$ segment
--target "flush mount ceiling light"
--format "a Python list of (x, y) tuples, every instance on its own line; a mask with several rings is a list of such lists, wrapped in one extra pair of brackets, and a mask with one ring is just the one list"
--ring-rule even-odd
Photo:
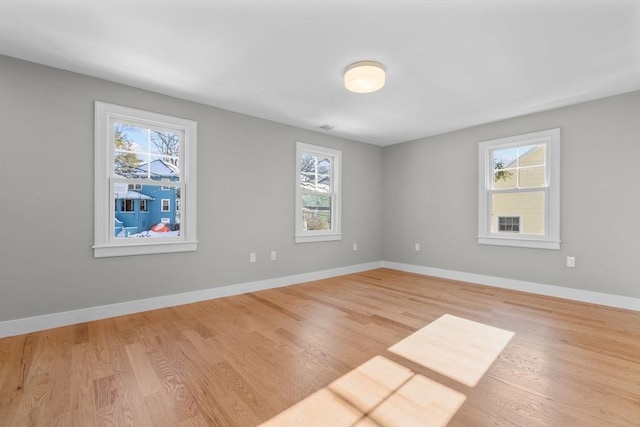
[(382, 88), (385, 83), (385, 70), (383, 64), (373, 61), (360, 61), (350, 65), (345, 69), (344, 82), (345, 86), (349, 91), (357, 93), (367, 93), (374, 92)]

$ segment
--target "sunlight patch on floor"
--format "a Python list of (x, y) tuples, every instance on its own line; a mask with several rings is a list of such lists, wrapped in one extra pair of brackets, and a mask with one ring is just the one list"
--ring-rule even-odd
[(295, 405), (263, 424), (262, 427), (309, 426), (330, 426), (334, 427), (365, 426), (421, 426), (444, 427), (457, 411), (467, 397), (462, 394), (414, 372), (399, 364), (381, 356), (377, 356)]
[(471, 387), (475, 386), (514, 335), (512, 332), (454, 316), (446, 314), (389, 348), (390, 351), (405, 358)]
[[(382, 426), (445, 427), (466, 400), (465, 395), (413, 371), (397, 362), (378, 355), (343, 376), (327, 386), (262, 424), (262, 427), (313, 426), (354, 427)], [(468, 386), (475, 386), (513, 336), (512, 332), (446, 314), (387, 349), (393, 353)]]

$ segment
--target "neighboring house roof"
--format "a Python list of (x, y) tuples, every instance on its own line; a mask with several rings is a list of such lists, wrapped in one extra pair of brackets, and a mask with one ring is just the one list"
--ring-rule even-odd
[(178, 178), (180, 175), (180, 170), (175, 166), (161, 159), (157, 159), (149, 163), (145, 163), (140, 165), (135, 168), (136, 169), (132, 174), (133, 176), (142, 177), (146, 178), (148, 173), (150, 174), (151, 178), (158, 178), (156, 177), (165, 178)]
[(155, 200), (155, 199), (147, 195), (134, 191), (129, 190), (124, 194), (120, 194), (116, 193), (116, 199), (132, 199), (151, 200)]
[(508, 164), (503, 167), (505, 168), (509, 168), (514, 167), (518, 165), (518, 162), (522, 163), (524, 160), (530, 157), (542, 149), (543, 146), (539, 145), (536, 145), (512, 161)]
[(328, 195), (331, 191), (330, 185), (320, 183), (316, 184), (313, 182), (301, 182), (301, 187), (308, 190), (315, 191), (322, 193), (327, 193)]

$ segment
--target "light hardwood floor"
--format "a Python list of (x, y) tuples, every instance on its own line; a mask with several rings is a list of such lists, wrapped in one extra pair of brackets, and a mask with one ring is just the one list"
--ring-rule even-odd
[[(378, 355), (466, 396), (448, 426), (480, 427), (485, 426), (640, 426), (640, 313), (382, 269), (331, 279), (43, 331), (0, 340), (0, 426), (58, 425), (63, 426), (120, 425), (146, 426), (193, 425), (248, 426), (262, 424)], [(470, 387), (392, 353), (388, 348), (446, 313), (516, 333), (476, 386)]]

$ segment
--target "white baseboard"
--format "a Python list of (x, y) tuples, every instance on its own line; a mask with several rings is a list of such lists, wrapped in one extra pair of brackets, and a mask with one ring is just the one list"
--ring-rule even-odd
[(197, 302), (251, 292), (281, 287), (380, 268), (382, 265), (382, 261), (374, 262), (282, 277), (213, 288), (202, 290), (100, 306), (0, 322), (0, 338), (91, 321), (152, 310)]
[(297, 284), (365, 271), (383, 267), (397, 270), (520, 291), (633, 310), (640, 311), (640, 298), (622, 296), (503, 278), (386, 261), (368, 263), (288, 276), (183, 293), (69, 311), (0, 322), (0, 338), (113, 317), (186, 304), (235, 295)]
[(499, 277), (476, 274), (401, 263), (382, 261), (383, 267), (408, 272), (438, 277), (513, 290), (566, 299), (632, 310), (640, 311), (640, 298), (629, 297), (551, 285), (542, 284)]

